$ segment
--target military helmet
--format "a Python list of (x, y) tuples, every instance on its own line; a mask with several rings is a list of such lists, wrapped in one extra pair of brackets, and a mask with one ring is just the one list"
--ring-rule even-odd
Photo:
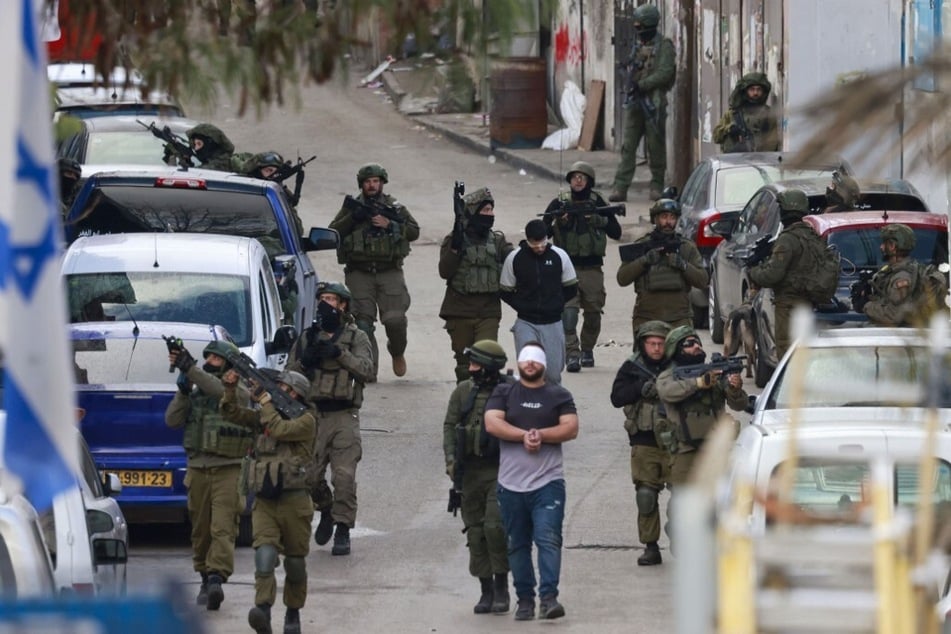
[(832, 182), (827, 190), (826, 194), (828, 202), (833, 203), (839, 203), (851, 207), (855, 205), (860, 195), (861, 191), (857, 181), (852, 177), (835, 172), (833, 176)]
[(357, 173), (357, 178), (358, 186), (362, 187), (363, 182), (368, 178), (373, 177), (379, 177), (384, 184), (388, 182), (388, 175), (385, 169), (381, 165), (374, 163), (369, 163), (360, 167)]
[(466, 213), (471, 216), (476, 215), (483, 206), (490, 203), (494, 206), (494, 199), (492, 194), (487, 187), (482, 187), (471, 192), (463, 197)]
[(220, 145), (224, 145), (230, 142), (222, 130), (216, 126), (208, 123), (201, 123), (186, 131), (186, 135), (190, 140), (194, 137), (202, 137)]
[(650, 221), (653, 222), (658, 214), (666, 212), (671, 213), (678, 217), (682, 215), (682, 210), (680, 204), (675, 200), (668, 198), (660, 198), (654, 202), (649, 211), (650, 217)]
[(222, 340), (215, 340), (207, 344), (202, 352), (203, 358), (207, 358), (209, 354), (215, 354), (223, 358), (227, 358), (228, 354), (235, 355), (240, 352), (237, 346), (233, 343)]
[(914, 249), (916, 242), (915, 234), (911, 228), (904, 224), (894, 223), (882, 227), (881, 232), (881, 241), (890, 240), (894, 241), (898, 250), (905, 252), (910, 252)]
[(58, 166), (60, 173), (73, 173), (78, 179), (81, 175), (81, 165), (76, 160), (66, 157), (62, 157), (58, 159)]
[(300, 373), (295, 371), (285, 370), (276, 379), (278, 383), (283, 383), (295, 391), (297, 395), (303, 398), (307, 396), (310, 390), (310, 383), (305, 376)]
[(681, 342), (691, 336), (697, 336), (695, 329), (687, 325), (683, 325), (672, 329), (667, 335), (665, 339), (664, 354), (666, 358), (672, 358), (677, 350)]
[(577, 161), (572, 164), (566, 173), (565, 180), (570, 183), (573, 173), (580, 172), (588, 177), (588, 183), (590, 187), (594, 187), (595, 183), (595, 170), (590, 164), (584, 161)]
[(641, 325), (637, 332), (637, 340), (640, 341), (650, 336), (655, 336), (667, 339), (666, 338), (671, 329), (669, 324), (663, 321), (657, 320), (650, 320)]
[(500, 371), (508, 360), (503, 349), (496, 341), (485, 339), (476, 342), (470, 347), (465, 348), (464, 353), (470, 360), (489, 370)]
[(797, 214), (801, 216), (809, 213), (809, 203), (808, 198), (804, 191), (800, 189), (788, 189), (781, 192), (777, 195), (777, 202), (779, 203), (781, 215)]
[(336, 294), (341, 299), (350, 302), (352, 299), (352, 295), (347, 286), (343, 283), (336, 281), (321, 281), (317, 286), (317, 293), (318, 299), (321, 294)]
[(245, 164), (244, 171), (249, 172), (265, 167), (282, 167), (285, 161), (281, 155), (274, 151), (255, 153)]
[(660, 14), (658, 8), (652, 4), (643, 4), (635, 9), (632, 16), (632, 23), (643, 25), (641, 27), (651, 28), (655, 27), (659, 24), (660, 18)]

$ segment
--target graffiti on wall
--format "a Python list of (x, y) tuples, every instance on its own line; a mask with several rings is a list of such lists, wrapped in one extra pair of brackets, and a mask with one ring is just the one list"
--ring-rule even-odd
[(582, 65), (585, 47), (584, 33), (578, 33), (576, 29), (571, 29), (569, 23), (565, 22), (558, 26), (554, 33), (553, 39), (554, 55), (554, 60), (557, 65), (565, 65), (569, 67), (576, 67)]

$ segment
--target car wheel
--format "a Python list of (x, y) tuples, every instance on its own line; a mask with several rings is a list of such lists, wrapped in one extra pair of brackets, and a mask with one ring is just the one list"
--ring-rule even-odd
[(245, 513), (240, 516), (240, 519), (236, 541), (236, 546), (241, 547), (249, 547), (253, 545), (253, 536), (252, 517), (250, 513)]
[(709, 285), (708, 318), (709, 328), (712, 341), (716, 344), (723, 344), (724, 340), (724, 325), (720, 315), (720, 309), (716, 292), (715, 273), (711, 272)]

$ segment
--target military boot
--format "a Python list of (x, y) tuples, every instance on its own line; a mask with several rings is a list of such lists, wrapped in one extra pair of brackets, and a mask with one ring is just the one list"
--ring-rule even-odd
[(207, 610), (218, 610), (224, 598), (222, 586), (224, 580), (217, 572), (211, 572), (208, 574), (207, 589)]
[(199, 592), (196, 598), (196, 605), (206, 605), (208, 600), (208, 577), (207, 573), (200, 573), (201, 578), (201, 582)]
[(330, 507), (320, 508), (320, 520), (314, 534), (315, 543), (321, 546), (327, 544), (333, 535), (333, 519)]
[(258, 604), (249, 611), (248, 616), (248, 623), (257, 634), (272, 634), (271, 621), (271, 606), (268, 604)]
[(299, 609), (295, 608), (288, 608), (286, 612), (284, 626), (284, 634), (301, 634), (301, 629)]
[(493, 598), (491, 606), (491, 612), (496, 613), (505, 613), (509, 611), (510, 607), (510, 597), (507, 580), (507, 573), (496, 573), (494, 577), (493, 594)]
[(346, 524), (341, 523), (337, 523), (334, 538), (334, 543), (332, 549), (332, 555), (349, 555), (351, 551), (349, 528)]
[(476, 614), (482, 614), (489, 613), (493, 602), (493, 581), (491, 577), (480, 578), (481, 592), (480, 599), (474, 607), (472, 611)]
[(582, 350), (581, 362), (581, 366), (587, 368), (594, 367), (594, 358), (592, 350)]
[(581, 361), (578, 357), (568, 358), (566, 365), (566, 371), (572, 373), (580, 372), (582, 365)]
[(646, 545), (644, 552), (637, 560), (637, 564), (640, 566), (648, 566), (662, 564), (662, 557), (657, 542), (651, 542)]
[(627, 192), (615, 189), (610, 194), (608, 198), (610, 202), (627, 202)]

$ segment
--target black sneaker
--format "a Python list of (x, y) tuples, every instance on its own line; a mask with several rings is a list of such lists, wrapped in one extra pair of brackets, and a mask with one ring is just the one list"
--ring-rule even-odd
[(248, 614), (248, 623), (257, 634), (272, 634), (270, 610), (271, 606), (267, 604), (261, 604), (251, 608)]
[(222, 586), (224, 582), (223, 578), (219, 575), (214, 573), (209, 573), (207, 587), (207, 610), (214, 611), (219, 609), (224, 598)]
[(565, 609), (557, 600), (556, 596), (548, 596), (541, 599), (539, 607), (539, 619), (553, 619), (560, 618), (565, 616)]
[(334, 525), (331, 510), (328, 508), (321, 511), (320, 520), (314, 534), (314, 538), (317, 545), (321, 546), (327, 544), (333, 535), (333, 531)]
[(582, 365), (579, 359), (574, 358), (567, 361), (566, 368), (567, 372), (574, 373), (580, 372)]
[(594, 367), (594, 359), (592, 350), (582, 350), (581, 362), (581, 366), (587, 368)]
[(518, 598), (517, 607), (514, 618), (521, 621), (530, 620), (535, 619), (535, 602), (533, 597)]

